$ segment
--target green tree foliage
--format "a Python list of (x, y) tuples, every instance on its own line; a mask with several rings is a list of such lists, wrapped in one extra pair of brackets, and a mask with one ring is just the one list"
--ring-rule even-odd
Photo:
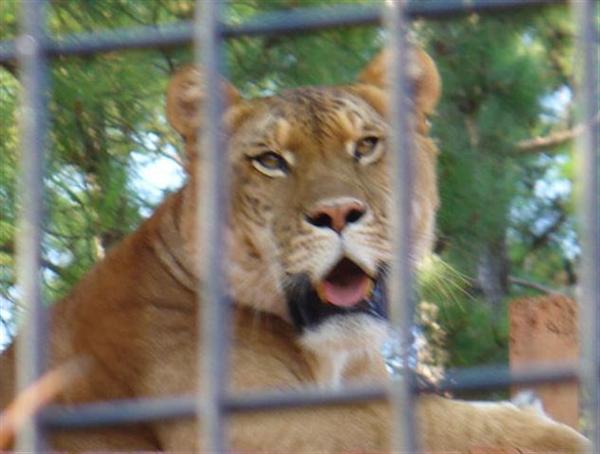
[[(439, 216), (440, 241), (437, 252), (465, 276), (462, 285), (436, 297), (440, 307), (439, 322), (446, 331), (445, 345), (452, 353), (449, 364), (457, 366), (506, 360), (507, 349), (506, 304), (515, 297), (540, 292), (513, 283), (543, 283), (548, 287), (566, 291), (575, 283), (574, 262), (578, 254), (570, 189), (573, 176), (566, 173), (566, 168), (572, 164), (568, 144), (560, 143), (552, 150), (545, 148), (524, 150), (522, 142), (532, 137), (549, 134), (556, 129), (567, 129), (572, 119), (568, 101), (571, 91), (572, 23), (563, 8), (553, 8), (537, 14), (502, 15), (492, 18), (470, 17), (464, 20), (433, 24), (422, 28), (421, 33), (440, 69), (444, 83), (444, 97), (434, 121), (434, 135), (440, 140), (440, 167), (442, 206)], [(566, 269), (571, 276), (565, 280)]]
[[(440, 67), (445, 93), (432, 125), (441, 149), (440, 171), (442, 199), (437, 250), (444, 261), (435, 260), (431, 272), (423, 271), (423, 299), (436, 305), (434, 329), (445, 333), (443, 337), (430, 332), (430, 337), (449, 350), (448, 364), (459, 366), (505, 359), (507, 336), (505, 306), (512, 297), (537, 291), (510, 284), (518, 278), (566, 291), (576, 282), (575, 266), (579, 252), (572, 219), (571, 184), (574, 179), (568, 141), (544, 148), (523, 147), (523, 141), (571, 127), (571, 51), (573, 30), (565, 8), (549, 8), (535, 15), (522, 13), (485, 18), (476, 15), (441, 23), (414, 23), (414, 36), (428, 49)], [(108, 248), (135, 227), (160, 199), (162, 192), (149, 190), (155, 181), (140, 182), (142, 174), (154, 178), (147, 168), (182, 162), (178, 138), (165, 122), (163, 93), (170, 74), (182, 63), (191, 61), (191, 48), (117, 52), (79, 58), (59, 58), (52, 61), (51, 127), (47, 179), (48, 222), (45, 226), (44, 271), (48, 301), (61, 297)], [(226, 43), (228, 75), (245, 96), (269, 95), (281, 88), (310, 84), (331, 84), (350, 81), (384, 42), (382, 31), (372, 27), (327, 31), (296, 37), (261, 37), (233, 40)], [(15, 188), (18, 148), (17, 126), (19, 85), (16, 65), (7, 64), (0, 68), (0, 316), (7, 323), (16, 300), (14, 268), (15, 218), (19, 203)], [(55, 35), (170, 23), (193, 18), (193, 0), (54, 0), (51, 4), (48, 28)], [(242, 0), (230, 3), (225, 20), (236, 24), (267, 10), (332, 5), (324, 0)], [(17, 2), (3, 2), (0, 11), (0, 39), (15, 38), (17, 28)], [(170, 191), (178, 182), (172, 182), (161, 189)]]

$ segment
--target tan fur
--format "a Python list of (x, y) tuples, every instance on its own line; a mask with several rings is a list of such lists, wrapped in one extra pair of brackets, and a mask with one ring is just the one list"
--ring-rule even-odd
[[(354, 142), (364, 136), (378, 136), (386, 149), (385, 56), (379, 56), (362, 72), (358, 83), (341, 87), (295, 89), (270, 98), (243, 100), (232, 86), (223, 82), (229, 105), (223, 119), (229, 132), (228, 150), (232, 171), (231, 219), (227, 234), (227, 269), (234, 306), (230, 388), (234, 391), (289, 390), (310, 386), (328, 387), (353, 382), (385, 382), (388, 376), (378, 350), (386, 329), (384, 323), (358, 316), (335, 320), (298, 336), (290, 325), (284, 295), (290, 273), (304, 272), (316, 283), (345, 254), (370, 273), (390, 258), (389, 221), (390, 185), (388, 171), (389, 150), (365, 166), (350, 157)], [(124, 398), (173, 396), (197, 390), (198, 309), (195, 288), (196, 193), (195, 150), (200, 116), (195, 106), (205, 97), (199, 71), (188, 67), (174, 77), (167, 96), (167, 116), (184, 138), (190, 163), (188, 184), (164, 201), (155, 214), (113, 250), (76, 287), (68, 297), (52, 306), (51, 365), (59, 365), (74, 357), (90, 358), (92, 366), (84, 379), (65, 391), (58, 401), (68, 404)], [(232, 452), (389, 452), (391, 412), (387, 403), (375, 403), (234, 415), (229, 435)], [(429, 451), (463, 452), (482, 447), (516, 447), (537, 451), (583, 452), (586, 440), (569, 428), (508, 404), (477, 405), (428, 396), (419, 399), (416, 409), (423, 447)], [(198, 451), (196, 425), (192, 420), (141, 424), (133, 427), (56, 433), (53, 447), (65, 450), (141, 450)], [(420, 125), (415, 132), (413, 241), (415, 264), (430, 251), (438, 201), (435, 171), (437, 150)], [(306, 223), (305, 214), (324, 201), (358, 200), (368, 208), (365, 216), (345, 229), (342, 236)], [(412, 70), (416, 89), (416, 115), (422, 119), (431, 112), (439, 95), (439, 77), (431, 59), (419, 51)], [(266, 150), (276, 151), (287, 159), (290, 171), (288, 176), (266, 176), (248, 158)], [(4, 407), (14, 396), (13, 347), (3, 354), (0, 370), (0, 404)]]

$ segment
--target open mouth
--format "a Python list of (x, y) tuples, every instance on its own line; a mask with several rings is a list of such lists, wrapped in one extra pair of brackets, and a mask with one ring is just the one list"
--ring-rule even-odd
[(373, 289), (373, 280), (357, 265), (349, 259), (344, 258), (332, 269), (325, 279), (318, 284), (316, 289), (319, 296), (323, 302), (332, 304), (341, 307), (351, 307), (359, 303), (369, 297)]
[(306, 273), (301, 273), (289, 276), (290, 282), (286, 289), (286, 295), (290, 317), (298, 331), (303, 331), (317, 326), (333, 317), (348, 316), (354, 314), (364, 314), (379, 319), (387, 319), (387, 295), (385, 281), (385, 268), (383, 264), (373, 278), (348, 258), (344, 258), (318, 283), (314, 284)]

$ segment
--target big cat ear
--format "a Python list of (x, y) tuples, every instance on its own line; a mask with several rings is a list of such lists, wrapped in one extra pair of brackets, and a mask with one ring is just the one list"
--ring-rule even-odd
[[(432, 59), (426, 52), (419, 48), (412, 48), (409, 54), (407, 74), (413, 84), (415, 107), (416, 112), (421, 117), (425, 117), (434, 111), (441, 93), (441, 80), (436, 66)], [(363, 84), (385, 90), (389, 89), (388, 70), (392, 56), (390, 50), (383, 50), (375, 56), (359, 74), (357, 81)], [(375, 107), (378, 111), (387, 110), (380, 104), (385, 103), (385, 99), (380, 99)], [(363, 90), (365, 95), (375, 101), (368, 89)]]
[[(166, 98), (166, 111), (167, 117), (171, 125), (182, 135), (186, 142), (195, 140), (201, 126), (202, 112), (202, 104), (207, 95), (204, 79), (201, 70), (194, 66), (189, 65), (182, 68), (175, 73), (168, 86)], [(227, 107), (237, 103), (241, 98), (237, 89), (227, 81), (223, 80), (221, 85), (225, 101)]]

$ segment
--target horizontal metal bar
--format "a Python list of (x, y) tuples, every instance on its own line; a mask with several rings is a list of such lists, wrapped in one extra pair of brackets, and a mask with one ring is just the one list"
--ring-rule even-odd
[(537, 364), (522, 369), (512, 370), (506, 367), (488, 366), (451, 370), (447, 372), (441, 383), (434, 385), (419, 385), (420, 391), (454, 391), (477, 390), (490, 390), (514, 385), (523, 386), (568, 382), (580, 379), (577, 364), (559, 364), (551, 365)]
[(225, 408), (230, 412), (246, 412), (275, 409), (289, 409), (314, 406), (329, 405), (341, 405), (367, 401), (380, 400), (385, 400), (388, 395), (388, 390), (384, 387), (361, 387), (359, 388), (346, 388), (338, 390), (324, 390), (320, 389), (316, 390), (290, 391), (286, 392), (282, 391), (259, 394), (255, 393), (239, 396), (226, 401)]
[(165, 398), (118, 400), (72, 406), (50, 406), (41, 413), (41, 420), (44, 426), (51, 429), (64, 428), (80, 429), (81, 428), (110, 426), (141, 423), (159, 420), (167, 420), (179, 418), (191, 418), (196, 416), (197, 399), (195, 395), (188, 395)]
[[(229, 38), (248, 36), (291, 35), (338, 27), (379, 25), (382, 20), (380, 8), (372, 6), (357, 6), (341, 5), (329, 8), (310, 8), (264, 13), (258, 15), (241, 24), (221, 24), (219, 28), (224, 37)], [(193, 35), (193, 25), (191, 21), (183, 21), (171, 25), (122, 28), (91, 33), (79, 33), (48, 40), (45, 50), (48, 56), (83, 56), (120, 50), (166, 48), (191, 44)], [(443, 2), (435, 1), (427, 1), (411, 2), (406, 9), (407, 16), (412, 19), (443, 19), (473, 13), (483, 13), (490, 14), (555, 4), (564, 4), (567, 0), (475, 0), (468, 2), (460, 0), (448, 0)], [(16, 58), (15, 41), (0, 41), (0, 63), (12, 62)]]
[(142, 26), (91, 33), (85, 33), (70, 35), (49, 41), (47, 51), (50, 56), (62, 56), (66, 55), (83, 56), (120, 50), (150, 49), (157, 48), (167, 48), (191, 44), (193, 35), (193, 24), (190, 20), (182, 23), (164, 26)]
[(442, 1), (438, 0), (410, 1), (407, 7), (407, 17), (415, 19), (442, 19), (466, 15), (475, 13), (486, 14), (501, 13), (537, 7), (567, 3), (567, 0), (446, 0)]
[[(223, 26), (223, 34), (229, 38), (244, 36), (271, 35), (286, 35), (340, 27), (374, 25), (380, 25), (383, 21), (381, 8), (377, 6), (358, 6), (341, 5), (330, 8), (312, 8), (266, 13), (261, 14), (240, 25)], [(423, 19), (438, 20), (476, 13), (499, 13), (508, 11), (541, 6), (566, 3), (566, 0), (474, 0), (470, 1), (458, 0), (426, 0), (416, 1), (412, 0), (404, 9), (406, 17), (410, 19)]]
[[(53, 406), (43, 411), (41, 420), (47, 428), (81, 428), (141, 423), (151, 421), (195, 417), (197, 408), (196, 396), (191, 395), (157, 399), (149, 399), (121, 400), (67, 407)], [(515, 385), (527, 385), (565, 382), (579, 379), (577, 368), (569, 364), (556, 366), (541, 365), (521, 370), (512, 370), (500, 366), (480, 367), (450, 371), (442, 382), (434, 385), (418, 382), (416, 391), (421, 393), (439, 391), (479, 390), (490, 389)], [(234, 396), (224, 400), (225, 412), (232, 413), (326, 405), (340, 405), (361, 402), (387, 399), (389, 390), (385, 387), (357, 387), (338, 390), (302, 390), (256, 393)]]
[[(197, 406), (197, 400), (194, 395), (157, 399), (143, 399), (121, 400), (81, 405), (69, 408), (56, 406), (50, 407), (42, 413), (42, 420), (48, 428), (83, 428), (101, 426), (110, 426), (120, 424), (135, 424), (149, 421), (191, 417), (196, 416)], [(224, 406), (227, 412), (239, 412), (256, 411), (277, 408), (291, 408), (321, 405), (330, 405), (377, 399), (386, 399), (387, 392), (384, 388), (370, 389), (347, 389), (338, 391), (312, 390), (287, 392), (255, 393), (245, 396), (234, 397), (226, 400)]]

